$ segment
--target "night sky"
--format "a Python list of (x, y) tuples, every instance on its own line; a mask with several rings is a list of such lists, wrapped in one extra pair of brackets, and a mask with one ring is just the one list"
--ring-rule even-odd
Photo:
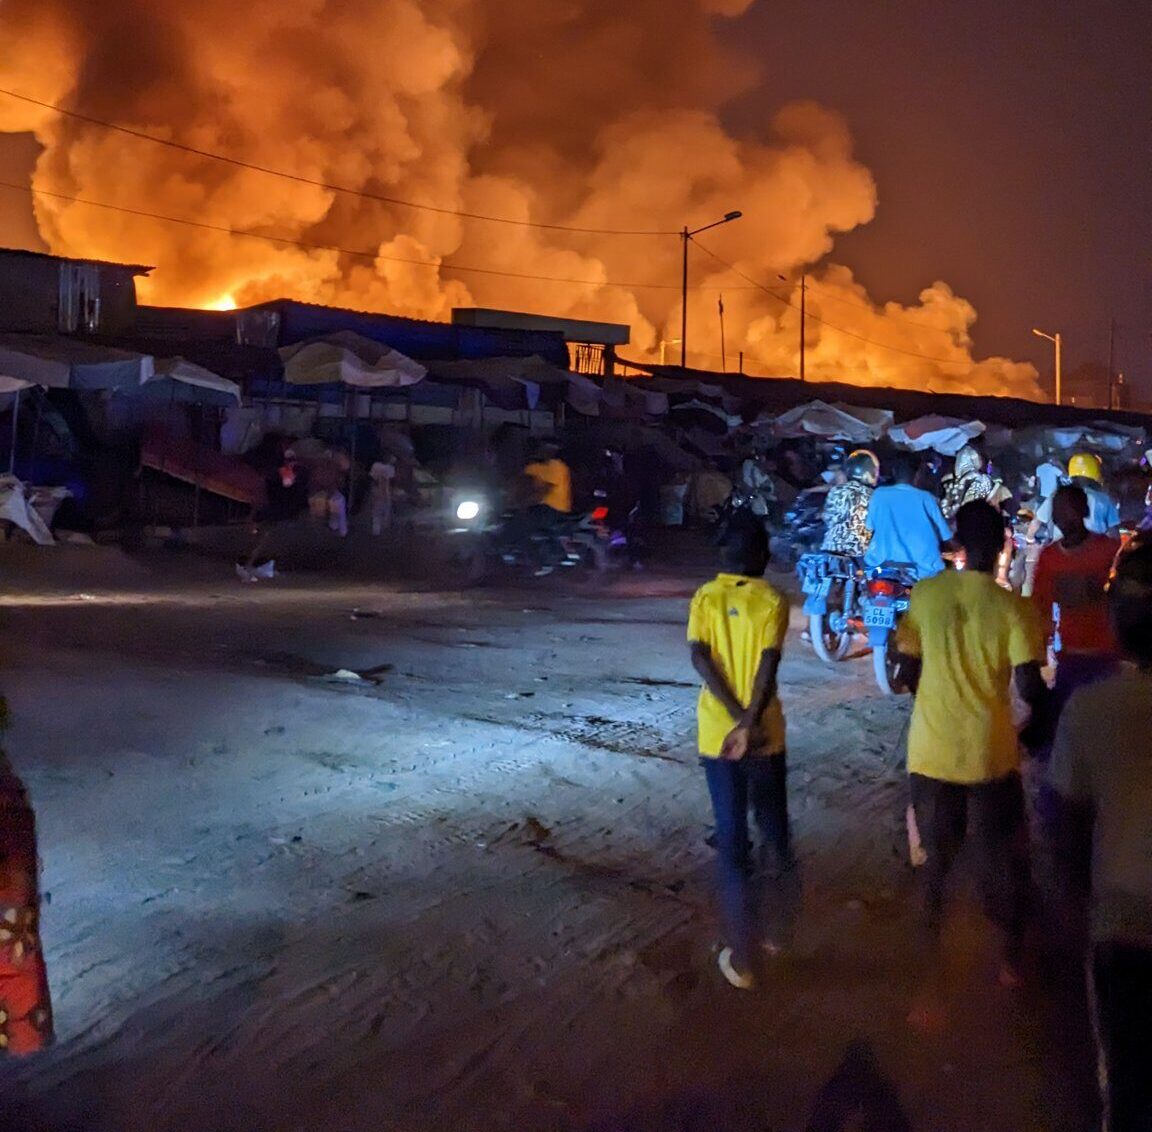
[[(875, 0), (758, 0), (742, 18), (716, 24), (731, 49), (749, 56), (761, 76), (758, 84), (727, 107), (725, 120), (734, 133), (764, 137), (772, 114), (786, 102), (810, 97), (844, 114), (861, 158), (877, 179), (880, 207), (872, 223), (838, 238), (830, 259), (850, 266), (876, 300), (914, 301), (921, 287), (941, 278), (980, 312), (975, 332), (977, 356), (996, 354), (1034, 362), (1050, 381), (1052, 346), (1030, 335), (1033, 326), (1064, 334), (1066, 373), (1085, 361), (1107, 361), (1110, 318), (1118, 322), (1116, 361), (1145, 401), (1152, 402), (1152, 4), (1146, 0), (1091, 4), (1083, 0), (986, 0), (880, 3)], [(25, 198), (0, 194), (0, 242), (29, 246), (37, 242)], [(25, 136), (0, 135), (0, 166), (22, 181), (34, 150)]]
[(1084, 361), (1107, 361), (1109, 319), (1118, 320), (1117, 365), (1152, 401), (1152, 4), (1139, 0), (1094, 4), (1079, 0), (970, 0), (966, 3), (881, 3), (871, 0), (814, 0), (808, 3), (756, 5), (729, 31), (733, 44), (754, 45), (764, 74), (760, 88), (732, 108), (728, 118), (736, 130), (754, 129), (766, 110), (786, 99), (812, 97), (846, 114), (861, 157), (877, 178), (880, 208), (872, 224), (839, 238), (832, 258), (851, 265), (874, 296), (911, 300), (922, 286), (940, 277), (973, 302), (980, 315), (974, 331), (978, 354), (995, 353), (1033, 361), (1050, 381), (1053, 346), (1031, 335), (1032, 326), (1064, 334), (1065, 372)]

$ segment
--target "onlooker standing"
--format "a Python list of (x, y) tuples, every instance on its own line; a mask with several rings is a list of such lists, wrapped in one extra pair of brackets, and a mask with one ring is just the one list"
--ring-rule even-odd
[(369, 475), (371, 482), (371, 495), (370, 500), (372, 533), (376, 537), (391, 527), (393, 507), (392, 484), (396, 476), (396, 465), (389, 460), (378, 460), (371, 465)]
[(1005, 934), (1000, 980), (1005, 985), (1016, 984), (1030, 885), (1025, 804), (1010, 693), (1013, 677), (1023, 699), (1034, 706), (1045, 693), (1040, 671), (1045, 646), (1034, 612), (1026, 601), (997, 585), (994, 575), (1004, 536), (1001, 515), (986, 502), (971, 502), (957, 512), (957, 538), (967, 554), (967, 570), (942, 573), (918, 583), (912, 590), (910, 607), (897, 632), (897, 651), (914, 660), (908, 683), (917, 689), (908, 742), (908, 765), (913, 806), (924, 852), (925, 922), (932, 940), (938, 939), (944, 908), (945, 882), (966, 837), (970, 815), (980, 851), (981, 879), (986, 911)]
[(1112, 618), (1121, 651), (1133, 664), (1115, 675), (1073, 695), (1057, 729), (1050, 780), (1066, 801), (1060, 843), (1069, 880), (1090, 879), (1091, 978), (1097, 1038), (1100, 1045), (1106, 1128), (1111, 1132), (1150, 1132), (1152, 1128), (1152, 544), (1132, 549), (1119, 560), (1109, 595)]
[[(42, 1049), (53, 1040), (53, 1022), (46, 970), (39, 932), (40, 905), (35, 817), (21, 780), (13, 773), (4, 755), (0, 751), (0, 1055), (25, 1055)], [(7, 726), (7, 702), (0, 696), (0, 731)]]
[(1049, 636), (1059, 636), (1059, 647), (1054, 692), (1050, 705), (1052, 725), (1075, 689), (1112, 675), (1116, 667), (1116, 643), (1109, 620), (1106, 589), (1112, 566), (1120, 546), (1120, 541), (1088, 531), (1089, 501), (1082, 487), (1072, 484), (1059, 487), (1053, 497), (1051, 514), (1063, 537), (1043, 549), (1038, 562), (1032, 597)]
[(761, 940), (760, 902), (763, 871), (753, 868), (748, 833), (748, 812), (750, 805), (766, 846), (770, 845), (784, 868), (793, 865), (786, 793), (785, 725), (777, 690), (777, 673), (789, 618), (788, 600), (762, 579), (769, 558), (767, 537), (762, 527), (741, 524), (729, 530), (722, 548), (724, 572), (698, 590), (692, 601), (687, 632), (693, 665), (703, 681), (698, 703), (699, 749), (714, 813), (722, 910), (727, 942), (718, 959), (721, 970), (730, 984), (743, 990), (754, 986)]

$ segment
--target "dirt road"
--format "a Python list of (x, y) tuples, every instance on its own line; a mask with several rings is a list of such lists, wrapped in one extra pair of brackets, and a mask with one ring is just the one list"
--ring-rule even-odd
[[(793, 632), (781, 673), (803, 893), (794, 946), (764, 991), (741, 996), (715, 973), (706, 795), (693, 750), (694, 687), (682, 637), (687, 598), (704, 569), (614, 577), (603, 589), (574, 591), (561, 579), (465, 594), (289, 577), (244, 588), (213, 562), (62, 548), (49, 569), (8, 561), (0, 622), (5, 687), (16, 719), (6, 745), (38, 808), (45, 891), (44, 937), (61, 1041), (48, 1055), (4, 1069), (0, 1127), (84, 1132), (452, 1130), (805, 1129), (861, 1128), (1017, 1132), (1081, 1127), (1079, 1046), (1044, 982), (1015, 996), (993, 986), (991, 941), (981, 919), (963, 901), (951, 927), (950, 1027), (933, 1039), (914, 1034), (904, 1020), (920, 983), (913, 925), (913, 875), (904, 860), (900, 747), (909, 705), (877, 696), (866, 658), (825, 669)], [(872, 1125), (851, 1111), (876, 1109)]]

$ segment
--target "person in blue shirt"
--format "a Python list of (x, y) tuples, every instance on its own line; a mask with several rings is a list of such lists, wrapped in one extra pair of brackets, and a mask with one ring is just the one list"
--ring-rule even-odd
[(952, 533), (935, 496), (914, 486), (916, 463), (909, 454), (899, 453), (891, 461), (892, 485), (875, 489), (869, 506), (866, 523), (871, 538), (864, 557), (865, 567), (876, 568), (887, 562), (905, 563), (914, 566), (918, 580), (930, 577), (945, 569), (941, 550), (951, 541)]

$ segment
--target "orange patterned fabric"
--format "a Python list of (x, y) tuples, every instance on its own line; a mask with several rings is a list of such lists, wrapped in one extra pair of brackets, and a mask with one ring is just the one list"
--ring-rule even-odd
[(22, 783), (5, 765), (0, 753), (0, 1055), (25, 1055), (41, 1049), (52, 1040), (53, 1026), (45, 963), (40, 943), (38, 869), (34, 815)]

